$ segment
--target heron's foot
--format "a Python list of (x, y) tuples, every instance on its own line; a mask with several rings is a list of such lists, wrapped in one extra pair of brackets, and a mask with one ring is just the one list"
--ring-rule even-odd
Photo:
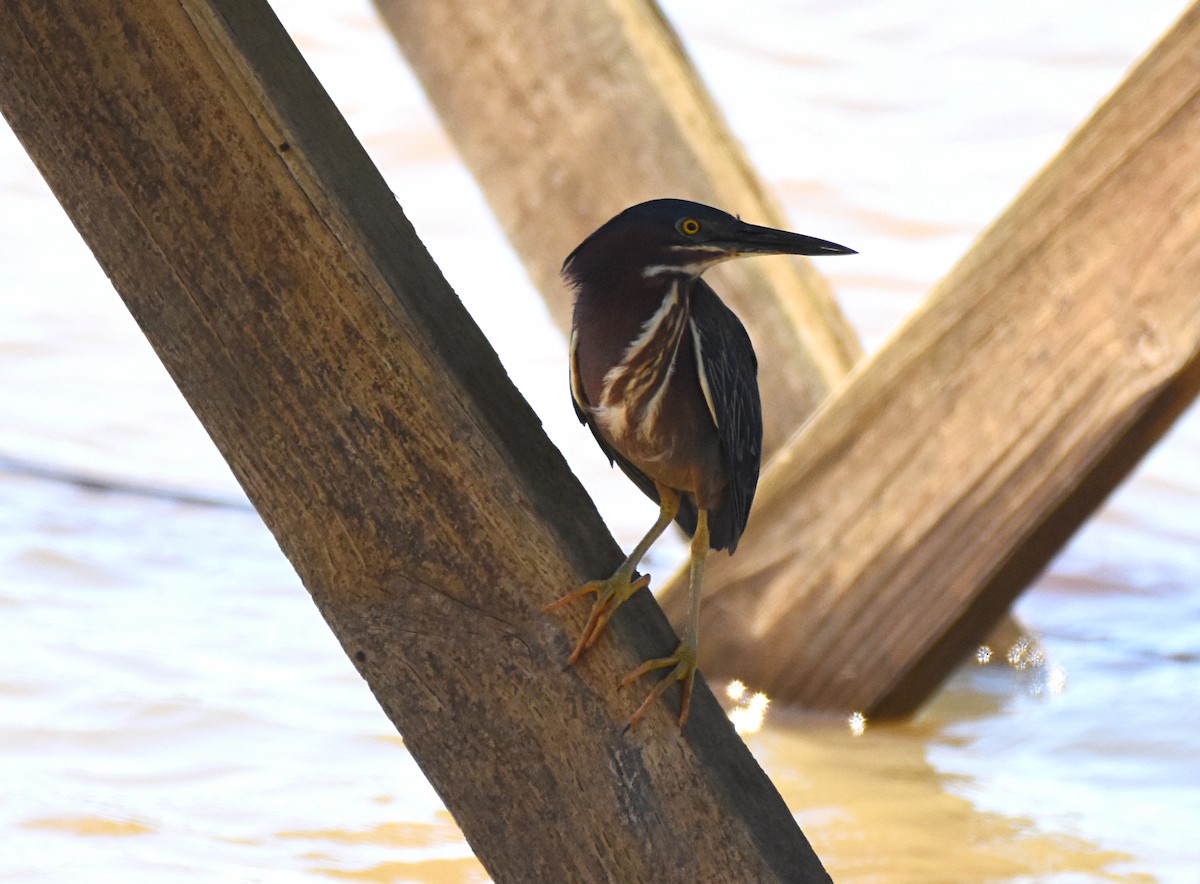
[(544, 613), (554, 611), (584, 596), (595, 593), (597, 597), (578, 643), (567, 661), (567, 666), (576, 663), (586, 649), (594, 645), (602, 631), (618, 608), (637, 591), (649, 585), (650, 575), (644, 575), (632, 580), (632, 572), (622, 568), (606, 580), (592, 581), (575, 591), (543, 608)]
[(695, 646), (685, 641), (680, 643), (675, 652), (668, 657), (649, 660), (628, 674), (622, 681), (622, 686), (627, 686), (654, 670), (672, 667), (670, 672), (657, 683), (631, 718), (625, 729), (633, 729), (647, 713), (653, 704), (674, 682), (682, 682), (680, 711), (678, 720), (679, 728), (683, 727), (688, 717), (691, 695), (697, 668), (697, 655)]

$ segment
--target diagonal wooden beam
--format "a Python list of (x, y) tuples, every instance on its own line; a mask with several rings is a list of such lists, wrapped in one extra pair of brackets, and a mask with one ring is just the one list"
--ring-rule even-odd
[(646, 598), (578, 668), (562, 665), (586, 612), (570, 623), (541, 613), (540, 606), (621, 559), (593, 508), (419, 242), (387, 188), (264, 2), (231, 0), (165, 3), (154, 0), (33, 0), (7, 3), (0, 15), (0, 107), (304, 581), (318, 607), (493, 877), (511, 881), (661, 880), (828, 880), (801, 831), (706, 689), (682, 735), (665, 703), (632, 735), (621, 730), (639, 697), (617, 688), (622, 672), (673, 645), (667, 622)]
[[(675, 196), (714, 205), (758, 223), (787, 228), (789, 224), (734, 138), (671, 28), (651, 0), (479, 0), (469, 3), (375, 1), (449, 134), (561, 327), (569, 327), (572, 297), (558, 277), (563, 258), (592, 230), (627, 206), (655, 197)], [(770, 457), (845, 375), (862, 354), (855, 334), (832, 298), (828, 285), (807, 260), (778, 258), (726, 264), (708, 275), (720, 293), (742, 317), (760, 352), (773, 355), (759, 369), (765, 404), (764, 451)], [(802, 230), (822, 237), (829, 232)]]
[[(1200, 7), (1194, 5), (927, 299), (924, 305), (779, 454), (764, 477), (748, 529), (735, 558), (713, 557), (708, 571), (720, 588), (706, 598), (703, 668), (711, 675), (734, 675), (777, 698), (815, 708), (885, 715), (909, 713), (920, 705), (1196, 395), (1200, 376)], [(661, 599), (670, 614), (683, 612), (685, 588), (678, 577)]]

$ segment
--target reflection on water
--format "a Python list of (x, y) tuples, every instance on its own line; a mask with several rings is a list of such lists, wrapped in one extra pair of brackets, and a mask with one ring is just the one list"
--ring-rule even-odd
[[(0, 878), (35, 881), (479, 881), (486, 876), (253, 512), (82, 488), (14, 470), (0, 470), (0, 828)], [(764, 728), (746, 737), (839, 882), (1197, 881), (1200, 816), (1200, 472), (1200, 420), (1194, 410), (1019, 604), (1017, 614), (1037, 639), (1013, 652), (1015, 637), (993, 640), (914, 721), (900, 724), (815, 718), (770, 706)], [(830, 267), (839, 296), (870, 347), (887, 335), (1177, 11), (1180, 4), (888, 4), (873, 0), (834, 4), (766, 2), (740, 7), (694, 0), (667, 4), (736, 130), (800, 228), (861, 246), (856, 264)], [(20, 149), (5, 132), (0, 139), (0, 458), (237, 499), (236, 485)], [(654, 516), (648, 503), (606, 465), (572, 415), (563, 389), (563, 346), (368, 8), (288, 1), (275, 6), (378, 162), (427, 243), (624, 543)], [(683, 550), (655, 551), (654, 571), (669, 569)]]
[(770, 700), (764, 692), (750, 692), (740, 680), (732, 680), (726, 686), (724, 692), (723, 705), (738, 734), (744, 737), (759, 732), (765, 723), (770, 704)]
[[(983, 810), (963, 790), (966, 783), (931, 764), (927, 749), (946, 737), (927, 719), (955, 697), (952, 691), (940, 697), (920, 725), (871, 726), (861, 738), (847, 739), (840, 724), (822, 728), (813, 722), (797, 722), (790, 728), (771, 729), (755, 747), (791, 807), (801, 808), (796, 816), (837, 881), (952, 882), (1130, 880), (1119, 868), (1132, 858), (1060, 827), (1039, 828), (1028, 816)], [(778, 776), (770, 760), (776, 753), (787, 760), (788, 773), (800, 772), (800, 777)], [(811, 807), (813, 795), (838, 795), (837, 801)], [(960, 709), (950, 714), (961, 720)]]

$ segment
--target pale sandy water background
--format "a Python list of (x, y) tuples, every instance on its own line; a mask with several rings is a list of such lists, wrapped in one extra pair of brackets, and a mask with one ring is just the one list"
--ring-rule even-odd
[[(0, 881), (478, 881), (486, 877), (253, 512), (92, 491), (12, 470), (15, 462), (242, 500), (235, 483), (20, 147), (5, 128), (0, 144)], [(999, 662), (966, 666), (913, 722), (852, 733), (845, 723), (772, 713), (765, 730), (748, 738), (836, 880), (862, 882), (1200, 882), (1200, 418), (1194, 408), (1018, 605), (1018, 617), (1041, 637), (1042, 665), (1016, 669)], [(744, 3), (673, 1), (665, 6), (747, 150), (785, 204), (795, 228), (856, 247), (861, 256), (823, 265), (868, 348), (876, 347), (1178, 13), (1181, 3)], [(564, 346), (369, 5), (288, 1), (274, 7), (388, 179), (401, 204), (625, 545), (636, 539), (654, 512), (600, 457), (566, 400)], [(668, 572), (681, 555), (678, 543), (654, 554), (653, 569)]]

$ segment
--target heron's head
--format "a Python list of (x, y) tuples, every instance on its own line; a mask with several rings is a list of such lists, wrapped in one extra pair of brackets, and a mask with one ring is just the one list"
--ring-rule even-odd
[(563, 273), (577, 285), (587, 285), (598, 274), (608, 277), (632, 271), (644, 278), (678, 275), (697, 277), (713, 265), (737, 257), (774, 254), (821, 255), (854, 254), (854, 250), (818, 238), (747, 223), (723, 211), (698, 203), (676, 199), (658, 199), (630, 207), (606, 222), (579, 245), (564, 262)]

